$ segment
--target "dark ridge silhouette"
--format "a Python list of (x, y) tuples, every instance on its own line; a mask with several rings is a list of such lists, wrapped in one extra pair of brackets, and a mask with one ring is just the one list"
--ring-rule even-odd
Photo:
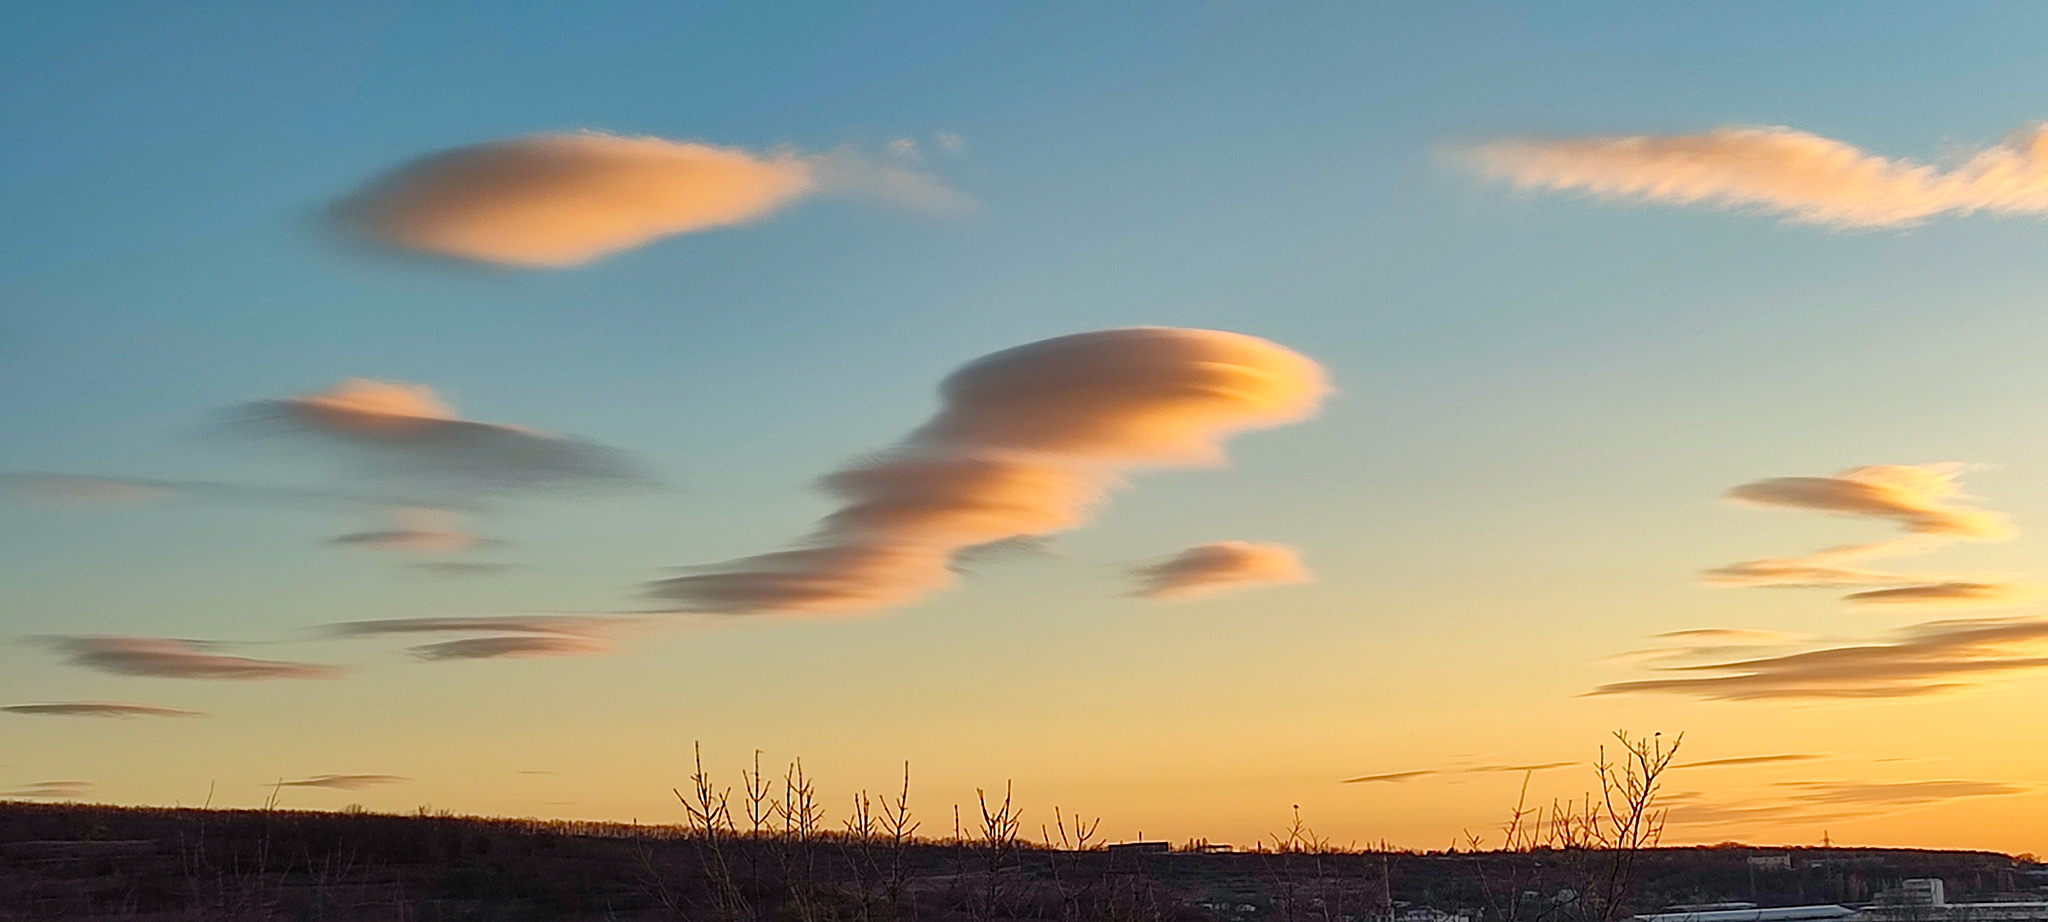
[[(869, 835), (776, 827), (760, 834), (723, 827), (708, 838), (692, 826), (464, 817), (422, 809), (417, 814), (185, 809), (0, 802), (0, 920), (337, 920), (871, 920), (1123, 919), (1194, 920), (1424, 918), (1429, 909), (1489, 922), (1484, 881), (1518, 876), (1546, 895), (1555, 889), (1544, 871), (1561, 863), (1556, 850), (1462, 852), (1332, 848), (1318, 840), (1281, 837), (1261, 851), (1222, 852), (1199, 840), (1170, 850), (1055, 847), (1014, 838), (1016, 813), (994, 802), (958, 839), (891, 839), (884, 826), (869, 826)], [(1762, 849), (1732, 844), (1645, 851), (1638, 909), (1740, 898), (1766, 905), (1869, 901), (1907, 877), (1942, 877), (1954, 895), (2015, 893), (2029, 885), (2028, 866), (1996, 853), (1891, 849)], [(1791, 855), (1790, 868), (1759, 872), (1747, 859), (1762, 852)]]

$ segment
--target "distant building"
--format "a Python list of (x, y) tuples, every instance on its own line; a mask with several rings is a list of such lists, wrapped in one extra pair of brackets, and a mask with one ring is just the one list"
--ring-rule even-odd
[(1831, 922), (1848, 919), (1858, 915), (1856, 910), (1833, 904), (1805, 906), (1760, 908), (1752, 906), (1745, 908), (1697, 910), (1689, 911), (1685, 908), (1652, 914), (1638, 915), (1634, 917), (1639, 922)]
[(1135, 841), (1137, 842), (1114, 843), (1107, 846), (1107, 851), (1124, 853), (1163, 854), (1172, 852), (1172, 844), (1167, 841)]
[(1792, 865), (1792, 856), (1788, 853), (1785, 854), (1763, 855), (1754, 855), (1748, 856), (1747, 861), (1751, 867), (1762, 869), (1790, 869)]
[(2048, 922), (2048, 901), (2010, 901), (1967, 903), (1953, 903), (1946, 900), (1944, 884), (1938, 877), (1902, 880), (1900, 888), (1881, 895), (1878, 901), (1863, 911), (1855, 922)]

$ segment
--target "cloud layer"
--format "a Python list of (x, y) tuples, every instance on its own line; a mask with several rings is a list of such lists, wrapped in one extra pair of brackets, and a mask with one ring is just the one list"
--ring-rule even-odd
[(327, 774), (296, 780), (279, 782), (278, 786), (331, 788), (331, 789), (354, 790), (378, 785), (396, 783), (410, 780), (402, 776), (379, 774)]
[(205, 644), (175, 639), (101, 635), (47, 638), (42, 641), (60, 652), (73, 665), (119, 675), (195, 679), (232, 679), (237, 680), (339, 678), (343, 671), (333, 666), (257, 659), (208, 652)]
[(1142, 583), (1136, 594), (1149, 598), (1168, 600), (1196, 598), (1227, 590), (1256, 586), (1307, 582), (1312, 578), (1292, 547), (1274, 544), (1258, 544), (1241, 541), (1224, 541), (1189, 547), (1162, 561), (1136, 568), (1132, 572)]
[(763, 217), (808, 194), (824, 190), (870, 195), (921, 208), (958, 208), (961, 196), (928, 176), (841, 152), (806, 155), (782, 148), (764, 155), (697, 143), (586, 132), (577, 134), (542, 134), (452, 149), (423, 157), (393, 171), (338, 205), (335, 212), (348, 229), (386, 246), (479, 262), (528, 267), (561, 267), (581, 264), (669, 236), (747, 223)]
[(2004, 214), (2048, 214), (2048, 126), (2034, 125), (2015, 132), (2000, 144), (1978, 151), (1949, 169), (1871, 155), (1842, 142), (1782, 127), (1723, 127), (1692, 136), (1632, 136), (1567, 139), (1507, 139), (1464, 150), (1464, 160), (1485, 175), (1510, 181), (1518, 187), (1582, 192), (1602, 197), (1680, 205), (1694, 204), (1776, 213), (1795, 221), (1844, 227), (1905, 226), (1939, 214), (1966, 214), (1981, 211)]
[(1980, 619), (1929, 622), (1906, 629), (1894, 642), (1830, 647), (1786, 654), (1664, 668), (1672, 677), (1618, 682), (1599, 687), (1591, 694), (1668, 693), (1718, 700), (1815, 699), (1851, 699), (1919, 696), (1964, 688), (1998, 676), (2048, 667), (2048, 619)]
[(364, 452), (367, 459), (386, 472), (467, 489), (492, 490), (576, 486), (648, 486), (652, 481), (619, 452), (577, 439), (514, 426), (462, 420), (426, 386), (352, 378), (322, 393), (252, 404), (239, 413), (238, 428), (254, 434), (319, 438)]
[(1872, 558), (1924, 552), (1956, 540), (2001, 540), (2017, 533), (2002, 514), (1957, 505), (1956, 501), (1967, 498), (1954, 483), (1962, 465), (1944, 464), (1920, 466), (1888, 465), (1853, 468), (1831, 477), (1782, 477), (1757, 481), (1731, 489), (1727, 496), (1749, 504), (1813, 510), (1892, 521), (1909, 533), (1906, 537), (1888, 541), (1838, 546), (1805, 556), (1745, 561), (1705, 571), (1701, 580), (1714, 586), (1776, 588), (1885, 587), (1852, 593), (1844, 598), (1864, 607), (1983, 608), (2011, 606), (2036, 595), (2034, 587), (1991, 577), (1883, 571), (1859, 565)]
[(823, 489), (844, 501), (800, 547), (728, 562), (653, 584), (650, 594), (683, 610), (721, 613), (858, 611), (907, 603), (951, 583), (953, 557), (968, 548), (1075, 528), (1127, 469), (1221, 463), (1221, 441), (1239, 431), (1285, 424), (1311, 415), (1328, 389), (1315, 362), (1266, 340), (1220, 331), (1149, 327), (1101, 331), (1054, 338), (992, 354), (960, 368), (941, 384), (942, 407), (934, 417), (887, 453), (823, 478)]
[(113, 702), (62, 702), (16, 705), (0, 707), (0, 711), (25, 715), (116, 718), (151, 717), (188, 717), (203, 716), (200, 712), (148, 705)]
[(0, 796), (14, 798), (37, 799), (72, 800), (82, 797), (92, 786), (91, 782), (68, 780), (30, 783), (14, 790), (3, 792)]
[(341, 623), (327, 626), (327, 632), (334, 636), (349, 637), (430, 633), (472, 633), (488, 635), (417, 645), (408, 650), (421, 659), (437, 661), (583, 655), (614, 652), (615, 648), (604, 639), (623, 628), (646, 623), (644, 619), (600, 616), (532, 615), (393, 619)]

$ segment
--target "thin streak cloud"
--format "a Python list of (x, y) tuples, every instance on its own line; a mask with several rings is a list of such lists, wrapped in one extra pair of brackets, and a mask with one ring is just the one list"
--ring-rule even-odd
[(1672, 677), (1619, 682), (1601, 686), (1589, 694), (1668, 693), (1714, 700), (1847, 699), (1914, 697), (1968, 688), (1990, 679), (2048, 667), (2048, 619), (1984, 619), (1929, 622), (1906, 629), (1894, 642), (1840, 646), (1780, 655), (1664, 668)]
[(1806, 761), (1825, 758), (1823, 754), (1809, 753), (1792, 753), (1710, 759), (1694, 762), (1675, 764), (1669, 767), (1676, 769), (1740, 766)]
[(1843, 142), (1784, 127), (1722, 127), (1690, 136), (1621, 136), (1562, 139), (1517, 138), (1486, 143), (1461, 151), (1463, 161), (1484, 175), (1509, 181), (1519, 188), (1580, 192), (1604, 198), (1774, 213), (1797, 222), (1845, 228), (1907, 226), (1941, 214), (2048, 214), (2048, 126), (2036, 124), (2016, 131), (1999, 144), (1976, 151), (1949, 169), (1870, 154)]
[(264, 660), (209, 652), (204, 644), (187, 640), (110, 635), (43, 638), (42, 642), (63, 654), (69, 664), (117, 675), (190, 679), (252, 680), (269, 679), (338, 679), (344, 672), (337, 667), (306, 663)]
[(12, 798), (64, 800), (75, 800), (84, 796), (93, 786), (90, 782), (70, 780), (61, 780), (30, 783), (19, 788), (1, 793), (0, 796)]
[(569, 656), (601, 654), (615, 652), (616, 648), (607, 643), (584, 637), (556, 635), (516, 635), (458, 639), (414, 646), (408, 650), (421, 660), (436, 661)]
[(64, 702), (15, 705), (0, 707), (0, 711), (11, 713), (36, 716), (118, 718), (149, 717), (190, 717), (205, 716), (200, 712), (164, 707), (129, 703), (96, 702)]
[(352, 790), (407, 781), (407, 777), (384, 774), (327, 774), (296, 780), (279, 782), (277, 786), (294, 787), (309, 787)]

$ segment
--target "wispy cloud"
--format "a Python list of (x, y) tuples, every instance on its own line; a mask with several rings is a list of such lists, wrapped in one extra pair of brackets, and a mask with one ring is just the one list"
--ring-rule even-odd
[(1241, 541), (1222, 541), (1189, 547), (1166, 559), (1136, 568), (1131, 572), (1141, 581), (1137, 595), (1153, 599), (1172, 600), (1196, 598), (1227, 590), (1257, 586), (1308, 582), (1312, 577), (1292, 547), (1274, 544), (1258, 544)]
[(461, 552), (494, 542), (459, 527), (462, 519), (451, 510), (430, 507), (400, 506), (385, 510), (392, 523), (390, 528), (346, 534), (329, 540), (336, 545), (355, 546), (400, 553), (419, 554), (444, 554)]
[(432, 661), (591, 655), (615, 652), (616, 648), (610, 644), (586, 637), (555, 635), (518, 635), (458, 639), (414, 646), (408, 649), (417, 657)]
[(1956, 540), (2000, 540), (2017, 534), (2002, 514), (1957, 505), (1955, 501), (1967, 498), (1954, 483), (1963, 466), (1944, 464), (1921, 466), (1884, 465), (1850, 469), (1832, 477), (1778, 477), (1745, 484), (1728, 492), (1732, 499), (1756, 505), (1808, 509), (1894, 521), (1910, 535), (1889, 541), (1836, 546), (1803, 557), (1751, 559), (1703, 572), (1702, 582), (1719, 587), (1786, 588), (1885, 587), (1847, 595), (1846, 599), (1856, 605), (1960, 609), (2010, 606), (2036, 594), (2031, 586), (1996, 577), (1873, 570), (1859, 564), (1873, 558), (1925, 552)]
[(1843, 598), (1854, 604), (1864, 606), (1912, 606), (1918, 608), (1971, 608), (2010, 607), (2031, 601), (2041, 595), (2039, 587), (2007, 582), (1951, 581), (1933, 584), (1897, 587), (1851, 593)]
[(354, 790), (373, 786), (403, 782), (410, 779), (401, 776), (382, 774), (326, 774), (302, 779), (278, 782), (279, 786), (329, 788), (333, 789)]
[(1972, 797), (2026, 793), (2031, 788), (2007, 783), (1966, 780), (1924, 780), (1920, 781), (1796, 781), (1778, 782), (1779, 786), (1792, 789), (1790, 800), (1809, 803), (1834, 804), (1916, 805)]
[(1581, 764), (1573, 761), (1558, 761), (1526, 764), (1493, 764), (1437, 769), (1413, 770), (1375, 774), (1345, 779), (1340, 783), (1401, 783), (1427, 777), (1457, 774), (1480, 773), (1520, 773), (1551, 770)]
[(1462, 151), (1464, 160), (1485, 175), (1508, 180), (1520, 187), (1582, 192), (1601, 197), (1679, 205), (1693, 204), (1775, 213), (1795, 221), (1841, 227), (1906, 226), (1937, 215), (1985, 211), (2000, 214), (2048, 214), (2048, 126), (2034, 125), (2015, 132), (1998, 145), (1979, 150), (1948, 169), (1868, 154), (1849, 144), (1784, 127), (1722, 127), (1691, 136), (1623, 136), (1562, 139), (1518, 138), (1479, 145)]
[(209, 652), (209, 645), (189, 640), (108, 635), (41, 638), (41, 642), (61, 652), (70, 664), (118, 675), (197, 679), (231, 679), (235, 680), (339, 678), (343, 671), (336, 667), (305, 663), (264, 660)]
[(0, 474), (0, 485), (23, 497), (57, 503), (88, 505), (130, 504), (178, 500), (222, 503), (291, 506), (374, 506), (458, 509), (459, 505), (442, 500), (306, 487), (229, 483), (214, 481), (103, 477), (27, 471)]
[(1608, 658), (1612, 661), (1635, 663), (1694, 659), (1706, 657), (1746, 654), (1765, 648), (1804, 644), (1814, 639), (1808, 635), (1786, 632), (1749, 629), (1696, 629), (1657, 634), (1654, 639), (1667, 642), (1665, 646), (1627, 652)]
[(445, 576), (486, 576), (504, 573), (519, 569), (518, 565), (495, 562), (462, 561), (423, 561), (407, 565), (413, 569)]
[(383, 472), (428, 480), (436, 484), (478, 490), (577, 486), (646, 487), (653, 481), (620, 452), (580, 440), (521, 427), (461, 419), (426, 386), (352, 378), (322, 393), (252, 404), (237, 413), (236, 429), (250, 434), (320, 438), (364, 452), (364, 458)]
[(582, 264), (665, 237), (748, 223), (766, 216), (811, 193), (822, 191), (873, 195), (913, 207), (957, 208), (965, 198), (928, 175), (873, 161), (847, 149), (814, 155), (781, 148), (764, 154), (697, 143), (586, 132), (577, 134), (542, 134), (452, 149), (417, 159), (388, 174), (335, 207), (336, 216), (357, 234), (391, 247), (480, 262), (527, 267), (562, 267)]
[(508, 615), (502, 616), (419, 618), (348, 622), (327, 626), (327, 632), (335, 636), (368, 636), (431, 633), (473, 633), (493, 635), (436, 642), (409, 647), (409, 651), (421, 659), (433, 661), (587, 655), (614, 652), (616, 648), (606, 640), (621, 629), (646, 624), (646, 619), (605, 616)]
[(1994, 677), (2048, 667), (2048, 619), (1985, 619), (1929, 622), (1906, 629), (1894, 642), (1831, 647), (1773, 656), (1664, 668), (1674, 677), (1625, 681), (1601, 686), (1590, 694), (1671, 693), (1718, 700), (1845, 699), (1919, 696), (1964, 688)]
[(1806, 761), (1825, 758), (1824, 754), (1810, 753), (1791, 753), (1721, 758), (1675, 764), (1669, 767), (1676, 769), (1737, 766), (1784, 763)]
[(199, 712), (166, 707), (127, 703), (93, 701), (26, 704), (0, 707), (0, 711), (18, 714), (41, 716), (120, 718), (144, 717), (188, 717), (205, 716)]
[(70, 780), (61, 780), (30, 783), (14, 790), (0, 793), (3, 797), (34, 799), (72, 800), (83, 797), (93, 786), (90, 782)]
[(1957, 464), (1929, 465), (1879, 465), (1854, 468), (1829, 477), (1782, 477), (1765, 479), (1735, 487), (1727, 493), (1733, 499), (1759, 505), (1798, 508), (1891, 519), (1911, 533), (1983, 540), (2009, 538), (2015, 533), (2002, 514), (1954, 505), (1953, 501), (1966, 498), (1954, 481), (1963, 468)]
[(689, 612), (844, 612), (904, 604), (951, 583), (949, 563), (961, 550), (1009, 539), (1043, 535), (1080, 526), (1124, 469), (1221, 463), (1221, 441), (1237, 431), (1281, 425), (1312, 415), (1327, 390), (1320, 367), (1305, 357), (1262, 339), (1220, 331), (1137, 327), (1064, 336), (999, 352), (968, 364), (944, 380), (942, 410), (888, 453), (825, 477), (823, 487), (844, 502), (800, 548), (735, 560), (653, 584), (652, 595)]

